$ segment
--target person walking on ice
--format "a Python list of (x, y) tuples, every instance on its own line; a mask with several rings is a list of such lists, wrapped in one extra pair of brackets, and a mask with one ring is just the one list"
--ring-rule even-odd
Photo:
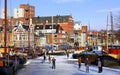
[(68, 59), (69, 57), (69, 51), (68, 50), (66, 51), (67, 57)]
[(56, 60), (53, 56), (52, 61), (52, 69), (55, 69), (56, 67)]
[(98, 73), (101, 73), (102, 71), (102, 63), (99, 57), (98, 60)]
[(50, 54), (48, 58), (49, 62), (50, 63), (51, 63), (51, 59)]
[(46, 55), (44, 53), (44, 57), (43, 55), (44, 63), (46, 59)]
[(86, 69), (86, 73), (89, 73), (89, 67), (90, 63), (88, 58), (86, 58), (85, 63)]
[(78, 58), (78, 69), (82, 68), (81, 67), (81, 58), (82, 57)]

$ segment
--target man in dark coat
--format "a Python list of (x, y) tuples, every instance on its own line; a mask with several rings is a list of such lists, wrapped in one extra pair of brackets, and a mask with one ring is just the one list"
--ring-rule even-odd
[(98, 73), (101, 73), (102, 71), (102, 63), (99, 57), (98, 60)]
[(88, 58), (86, 58), (85, 63), (86, 69), (86, 73), (89, 73), (89, 67), (90, 63)]
[(52, 69), (55, 69), (56, 67), (56, 60), (53, 56), (52, 63)]
[(80, 70), (81, 64), (81, 58), (82, 57), (78, 58), (78, 67)]

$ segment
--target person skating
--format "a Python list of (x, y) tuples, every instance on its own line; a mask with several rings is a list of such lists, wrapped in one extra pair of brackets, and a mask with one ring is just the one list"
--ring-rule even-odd
[(67, 58), (69, 58), (69, 51), (67, 51), (66, 54), (67, 54)]
[(52, 61), (52, 69), (55, 69), (56, 67), (56, 60), (53, 56)]
[(44, 53), (43, 59), (43, 63), (44, 63), (46, 59), (46, 55)]
[(50, 63), (51, 63), (51, 59), (50, 54), (48, 58), (49, 62)]
[(81, 58), (82, 57), (78, 58), (78, 69), (82, 68), (81, 67)]
[(99, 57), (98, 60), (98, 73), (101, 73), (102, 71), (102, 63)]
[(85, 63), (86, 69), (86, 73), (89, 73), (89, 67), (90, 63), (88, 58), (86, 58)]

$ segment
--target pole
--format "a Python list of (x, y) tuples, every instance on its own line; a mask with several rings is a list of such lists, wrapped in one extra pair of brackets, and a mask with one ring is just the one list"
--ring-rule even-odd
[(30, 25), (28, 23), (28, 51), (30, 54)]
[(107, 19), (106, 30), (106, 49), (108, 52), (108, 17), (107, 15)]
[(52, 18), (52, 47), (53, 45), (53, 36), (54, 38), (53, 33), (53, 15)]
[(6, 57), (7, 50), (6, 45), (7, 38), (6, 40), (7, 36), (7, 30), (6, 32), (7, 28), (6, 30), (7, 26), (7, 0), (4, 0), (4, 5), (5, 9), (4, 7), (5, 14), (4, 15), (5, 19), (4, 32), (4, 56)]
[(28, 24), (28, 55), (30, 52), (30, 11), (29, 7), (30, 9), (29, 4), (27, 4), (26, 13), (27, 11), (27, 16), (28, 20), (27, 18)]

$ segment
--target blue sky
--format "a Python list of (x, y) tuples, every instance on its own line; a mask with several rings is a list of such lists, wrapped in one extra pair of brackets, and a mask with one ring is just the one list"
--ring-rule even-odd
[[(29, 3), (31, 5), (35, 6), (36, 11), (34, 12), (36, 12), (36, 16), (48, 16), (65, 15), (70, 15), (70, 13), (73, 17), (75, 22), (76, 21), (80, 21), (84, 24), (87, 24), (88, 25), (90, 21), (90, 28), (93, 29), (98, 30), (102, 29), (106, 29), (106, 18), (107, 14), (109, 17), (109, 12), (112, 11), (113, 13), (113, 15), (117, 15), (120, 10), (120, 0), (8, 0), (8, 8), (9, 8), (11, 12), (13, 12), (13, 8), (19, 8), (20, 3), (21, 4), (25, 4)], [(0, 0), (0, 8), (3, 8), (3, 3), (4, 3), (3, 1), (5, 0)]]

